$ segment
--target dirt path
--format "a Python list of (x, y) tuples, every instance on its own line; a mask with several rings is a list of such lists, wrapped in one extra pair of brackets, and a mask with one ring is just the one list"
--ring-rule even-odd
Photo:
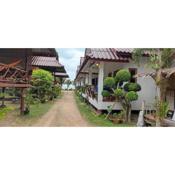
[(70, 91), (68, 91), (63, 92), (63, 97), (57, 101), (49, 111), (33, 126), (63, 126), (72, 127), (77, 126), (81, 127), (86, 126), (90, 126), (90, 125), (81, 115), (77, 107), (74, 97), (74, 92)]

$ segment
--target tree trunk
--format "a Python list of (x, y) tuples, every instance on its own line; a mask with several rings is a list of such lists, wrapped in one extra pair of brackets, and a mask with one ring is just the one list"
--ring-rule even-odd
[(128, 120), (129, 121), (126, 121), (130, 123), (131, 121), (131, 104), (129, 104), (128, 107), (128, 118), (127, 116)]
[(25, 108), (24, 97), (24, 88), (21, 88), (21, 92), (20, 103), (20, 114), (23, 115), (24, 115)]
[[(166, 77), (165, 79), (162, 75), (162, 70), (161, 68), (158, 72), (157, 70), (156, 77), (156, 84), (158, 88), (158, 94), (157, 92), (158, 96), (157, 94), (158, 99), (156, 100), (163, 102), (161, 101), (165, 101), (166, 93), (167, 86), (167, 82)], [(161, 123), (161, 121), (159, 117), (160, 116), (156, 116), (156, 126), (159, 127), (160, 127)]]

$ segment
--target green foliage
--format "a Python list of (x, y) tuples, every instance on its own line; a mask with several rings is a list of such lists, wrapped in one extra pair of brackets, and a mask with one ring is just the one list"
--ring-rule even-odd
[(7, 113), (15, 109), (12, 107), (3, 107), (5, 108), (0, 108), (0, 119), (3, 119)]
[(159, 101), (160, 100), (156, 101), (156, 116), (160, 118), (161, 119), (165, 118), (169, 109), (169, 104), (167, 102)]
[(113, 116), (114, 117), (118, 118), (119, 119), (124, 119), (124, 118), (126, 114), (127, 113), (123, 110), (118, 113), (114, 113)]
[(66, 79), (64, 83), (65, 84), (67, 85), (67, 91), (72, 83), (73, 85), (73, 83), (70, 79)]
[(107, 105), (107, 109), (108, 115), (112, 112), (113, 108), (113, 105), (109, 105), (108, 107)]
[(128, 69), (123, 69), (119, 70), (116, 74), (115, 78), (117, 82), (126, 82), (130, 80), (131, 78), (131, 74)]
[[(107, 112), (108, 110), (107, 119), (109, 115), (110, 115), (116, 102), (119, 101), (121, 104), (123, 108), (126, 112), (125, 111), (126, 117), (125, 115), (126, 119), (125, 121), (130, 121), (131, 109), (131, 102), (136, 100), (138, 99), (138, 95), (136, 92), (141, 90), (141, 86), (139, 84), (135, 83), (130, 83), (131, 78), (131, 74), (128, 69), (122, 69), (117, 72), (115, 77), (109, 77), (105, 78), (104, 83), (104, 90), (102, 93), (103, 96), (107, 95), (105, 89), (106, 90), (110, 93), (110, 96), (115, 96), (117, 101), (114, 101), (114, 104), (108, 107)], [(126, 82), (126, 83), (124, 86), (123, 84)]]
[(111, 121), (106, 119), (106, 115), (103, 114), (99, 115), (96, 114), (91, 106), (88, 105), (84, 102), (83, 101), (79, 96), (76, 96), (76, 102), (81, 114), (92, 126), (113, 127), (130, 127), (135, 125), (131, 124), (115, 124)]
[(175, 49), (169, 48), (165, 48), (164, 50), (163, 48), (162, 54), (161, 58), (162, 56), (162, 63), (161, 67), (163, 68), (167, 68), (171, 67), (173, 59), (172, 59), (175, 52)]
[(124, 86), (124, 90), (128, 92), (131, 91), (140, 91), (141, 90), (141, 86), (139, 84), (135, 83), (126, 83)]
[(115, 96), (120, 97), (124, 97), (125, 95), (125, 91), (124, 93), (123, 89), (117, 88), (116, 90), (115, 88), (114, 94)]
[(52, 90), (53, 81), (54, 79), (51, 73), (47, 71), (40, 69), (36, 69), (38, 70), (34, 70), (32, 76), (32, 82), (31, 80), (32, 84), (31, 93), (36, 95), (37, 98), (43, 103), (50, 98), (50, 97)]
[(105, 97), (109, 97), (111, 95), (109, 91), (105, 90), (102, 91), (102, 96)]
[(132, 101), (134, 101), (138, 99), (138, 94), (134, 91), (129, 91), (131, 92), (127, 92), (126, 95), (126, 99), (131, 102)]
[(108, 77), (106, 78), (105, 78), (104, 82), (104, 86), (106, 86), (112, 88), (115, 86), (115, 79), (112, 77)]
[(58, 85), (54, 85), (52, 89), (52, 91), (54, 98), (57, 98), (61, 93), (61, 87)]
[(153, 69), (156, 70), (164, 68), (169, 68), (172, 64), (173, 58), (174, 52), (175, 54), (175, 49), (167, 48), (155, 48), (153, 49), (146, 48), (142, 49), (135, 49), (132, 56), (136, 64), (140, 65), (141, 60), (145, 53), (149, 53), (147, 55), (147, 65)]

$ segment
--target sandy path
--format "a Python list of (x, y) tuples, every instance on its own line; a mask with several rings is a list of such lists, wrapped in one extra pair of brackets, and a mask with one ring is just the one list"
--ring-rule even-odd
[(63, 92), (63, 97), (57, 101), (49, 111), (33, 126), (65, 126), (72, 127), (77, 126), (81, 127), (86, 126), (90, 126), (90, 125), (81, 115), (77, 107), (74, 97), (74, 92), (70, 91), (66, 92), (67, 91)]

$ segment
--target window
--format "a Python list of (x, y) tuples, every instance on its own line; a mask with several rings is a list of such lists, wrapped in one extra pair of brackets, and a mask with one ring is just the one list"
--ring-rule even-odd
[(117, 72), (120, 70), (118, 68), (117, 70), (113, 72), (113, 77), (115, 77)]
[(137, 78), (133, 77), (137, 74), (137, 69), (135, 68), (129, 68), (129, 70), (131, 74), (131, 78), (130, 82), (135, 83), (137, 82)]
[(112, 73), (111, 71), (108, 75), (108, 77), (112, 77)]

